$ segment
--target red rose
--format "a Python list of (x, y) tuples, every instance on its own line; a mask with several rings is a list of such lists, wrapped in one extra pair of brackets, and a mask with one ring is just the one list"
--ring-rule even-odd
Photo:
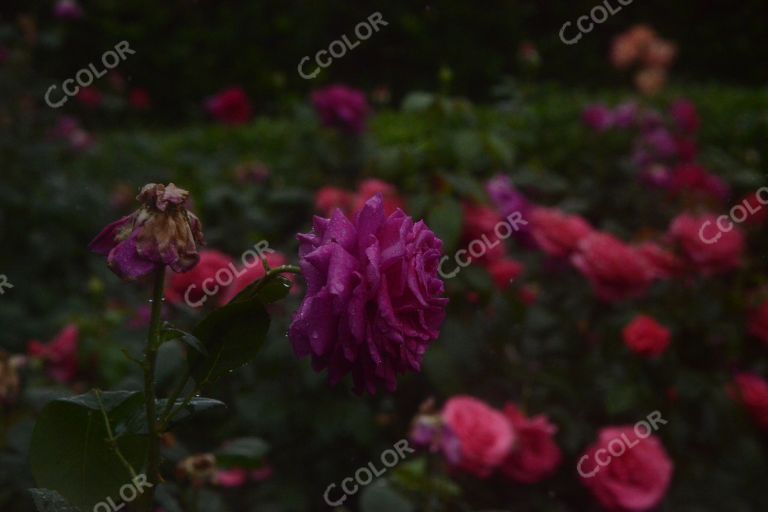
[(756, 375), (747, 373), (743, 373), (736, 376), (734, 379), (737, 395), (755, 421), (761, 429), (768, 430), (768, 382)]
[(522, 264), (514, 260), (507, 258), (489, 263), (487, 269), (496, 287), (503, 290), (509, 287), (511, 281), (519, 277), (523, 270)]
[(612, 236), (604, 233), (595, 232), (582, 239), (578, 246), (577, 251), (571, 258), (571, 262), (590, 281), (596, 295), (601, 299), (607, 301), (613, 301), (640, 296), (646, 291), (653, 278), (653, 272), (639, 252)]
[(546, 416), (540, 415), (529, 419), (512, 404), (507, 404), (503, 412), (510, 422), (518, 440), (501, 467), (503, 474), (515, 481), (528, 484), (536, 483), (552, 475), (562, 460), (562, 453), (553, 438), (558, 428), (551, 424)]
[(673, 464), (660, 441), (653, 434), (643, 438), (640, 434), (650, 435), (650, 430), (633, 428), (633, 426), (604, 427), (599, 433), (596, 442), (589, 446), (578, 462), (577, 468), (583, 484), (589, 489), (600, 504), (608, 510), (629, 511), (646, 511), (658, 505), (665, 495), (670, 482), (673, 470)]
[[(255, 281), (264, 277), (266, 273), (260, 260), (249, 267), (238, 270), (234, 281), (224, 292), (221, 299), (221, 304), (225, 304), (229, 302), (242, 290)], [(274, 252), (267, 252), (264, 256), (270, 268), (274, 268), (286, 264), (287, 261), (284, 255), (276, 251)], [(293, 274), (289, 274), (287, 278), (293, 281)]]
[[(504, 257), (506, 250), (504, 243), (496, 234), (496, 228), (502, 221), (501, 216), (494, 210), (486, 206), (464, 203), (462, 207), (463, 213), (463, 228), (462, 239), (463, 245), (470, 254), (473, 261), (483, 265), (487, 265)], [(479, 257), (474, 254), (481, 254)]]
[(78, 327), (73, 324), (67, 324), (48, 345), (35, 340), (28, 341), (27, 352), (30, 357), (40, 359), (44, 362), (46, 373), (55, 381), (65, 384), (74, 380), (78, 370), (78, 361), (77, 357), (78, 347)]
[(200, 258), (198, 264), (186, 273), (174, 273), (169, 276), (166, 287), (165, 296), (169, 303), (174, 304), (186, 303), (189, 307), (200, 307), (207, 301), (205, 287), (213, 290), (218, 285), (219, 290), (223, 285), (217, 282), (216, 273), (221, 270), (221, 282), (227, 282), (231, 277), (232, 271), (230, 267), (233, 260), (227, 255), (215, 250), (200, 251)]
[(632, 352), (645, 357), (654, 357), (663, 353), (669, 344), (670, 340), (670, 334), (669, 330), (661, 325), (652, 318), (645, 315), (637, 315), (622, 331), (623, 339), (625, 344)]
[(646, 242), (635, 248), (642, 258), (644, 258), (655, 279), (666, 279), (679, 276), (684, 272), (684, 264), (676, 255), (669, 251), (652, 242)]
[(224, 90), (209, 98), (205, 102), (205, 109), (214, 119), (228, 125), (238, 125), (246, 123), (251, 119), (252, 113), (251, 103), (243, 89), (239, 87), (233, 87)]
[(397, 190), (393, 185), (377, 179), (369, 179), (361, 181), (358, 187), (357, 193), (353, 200), (353, 212), (361, 211), (367, 200), (378, 194), (382, 194), (384, 212), (388, 216), (396, 211), (398, 208), (405, 211), (404, 203), (398, 195)]
[(533, 209), (530, 215), (531, 233), (538, 247), (547, 254), (554, 257), (567, 257), (575, 250), (577, 245), (581, 240), (592, 232), (592, 228), (582, 217), (575, 215), (569, 215), (555, 209), (537, 207)]
[(711, 274), (725, 272), (740, 266), (744, 247), (744, 237), (740, 230), (731, 224), (731, 230), (725, 231), (718, 226), (717, 219), (714, 215), (705, 215), (697, 217), (687, 213), (683, 213), (674, 219), (669, 229), (669, 236), (678, 243), (688, 260), (698, 268), (703, 274)]
[(768, 343), (768, 301), (765, 301), (758, 306), (755, 310), (750, 313), (749, 318), (748, 333), (760, 339), (763, 343)]
[(441, 415), (444, 423), (451, 435), (455, 436), (460, 446), (460, 458), (458, 462), (459, 467), (481, 478), (488, 477), (496, 467), (503, 462), (514, 443), (516, 436), (505, 416), (478, 399), (462, 395), (453, 397), (446, 402)]
[(333, 211), (338, 208), (347, 215), (351, 212), (351, 206), (353, 198), (351, 193), (342, 189), (330, 186), (326, 186), (317, 190), (314, 200), (315, 204), (315, 210), (325, 216), (330, 217)]

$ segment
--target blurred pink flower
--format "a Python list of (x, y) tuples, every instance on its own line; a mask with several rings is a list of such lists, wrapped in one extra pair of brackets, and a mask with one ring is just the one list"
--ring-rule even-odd
[(205, 100), (204, 104), (206, 112), (214, 119), (226, 125), (235, 126), (247, 123), (252, 118), (252, 107), (249, 99), (244, 90), (240, 87), (232, 87), (223, 90)]
[(672, 240), (679, 244), (686, 259), (702, 273), (706, 275), (721, 273), (732, 270), (742, 265), (742, 258), (744, 250), (744, 237), (739, 228), (735, 226), (729, 231), (722, 231), (716, 223), (717, 219), (715, 215), (708, 214), (697, 216), (687, 213), (682, 213), (673, 220), (669, 228), (669, 235)]
[(325, 126), (335, 128), (354, 134), (361, 134), (365, 129), (366, 119), (371, 111), (362, 92), (342, 85), (334, 85), (314, 91), (310, 97), (315, 110), (321, 122)]
[(168, 276), (165, 291), (165, 297), (168, 302), (175, 305), (186, 304), (190, 307), (202, 307), (203, 303), (207, 301), (207, 289), (218, 291), (225, 286), (216, 283), (216, 276), (220, 270), (227, 280), (234, 274), (229, 267), (234, 268), (233, 261), (228, 255), (216, 250), (201, 250), (199, 254), (198, 264), (188, 272), (180, 273), (174, 273)]
[(677, 128), (682, 132), (686, 134), (693, 134), (698, 131), (700, 124), (700, 119), (696, 107), (691, 101), (685, 100), (678, 100), (670, 106), (669, 113)]
[[(640, 512), (649, 510), (657, 506), (665, 496), (671, 480), (674, 466), (672, 461), (658, 438), (653, 435), (643, 438), (638, 435), (632, 425), (605, 427), (599, 431), (597, 440), (587, 448), (578, 465), (582, 483), (589, 489), (597, 500), (605, 509), (627, 512)], [(623, 449), (616, 455), (609, 451), (609, 446), (616, 446), (617, 442)], [(607, 458), (609, 462), (605, 465), (597, 465)]]
[(636, 315), (630, 323), (626, 325), (622, 331), (623, 340), (626, 346), (633, 352), (641, 356), (650, 358), (659, 356), (666, 350), (670, 342), (670, 333), (668, 329), (658, 323), (655, 319), (646, 315)]
[(605, 233), (595, 232), (585, 237), (579, 242), (577, 250), (571, 258), (572, 264), (589, 280), (596, 295), (601, 299), (609, 302), (638, 297), (646, 292), (652, 281), (654, 276), (653, 272), (639, 252), (611, 235)]
[[(259, 261), (246, 268), (242, 268), (238, 269), (238, 274), (232, 284), (227, 287), (222, 293), (220, 304), (228, 304), (234, 297), (249, 285), (265, 276), (266, 272), (261, 261)], [(287, 263), (287, 259), (281, 252), (266, 252), (264, 256), (270, 268), (275, 268)], [(294, 280), (293, 274), (288, 274), (287, 278), (292, 281)]]
[(100, 106), (102, 102), (102, 95), (100, 91), (91, 85), (90, 87), (82, 87), (76, 96), (77, 101), (82, 105), (88, 108), (96, 108)]
[(54, 16), (60, 19), (67, 20), (76, 20), (81, 19), (84, 15), (82, 8), (76, 0), (57, 0), (54, 6), (53, 11)]
[(754, 374), (746, 373), (740, 373), (734, 377), (734, 382), (736, 394), (736, 398), (741, 401), (759, 427), (764, 430), (768, 431), (768, 381)]
[(614, 116), (612, 112), (607, 106), (597, 104), (599, 105), (591, 105), (585, 108), (582, 114), (582, 120), (584, 124), (596, 132), (601, 133), (606, 131), (614, 126)]
[(148, 93), (145, 89), (141, 88), (135, 88), (130, 90), (128, 97), (128, 102), (131, 107), (137, 110), (146, 110), (150, 108), (151, 104), (150, 98)]
[(517, 437), (517, 441), (500, 467), (503, 474), (514, 481), (526, 484), (533, 484), (551, 476), (560, 464), (562, 460), (562, 454), (554, 439), (557, 429), (546, 416), (540, 415), (530, 418), (526, 417), (515, 404), (507, 404), (503, 411)]
[(535, 207), (530, 213), (530, 227), (533, 238), (539, 248), (548, 255), (554, 257), (568, 257), (576, 248), (579, 242), (594, 230), (588, 222), (578, 215), (570, 215), (554, 208)]
[(35, 340), (29, 341), (27, 345), (27, 353), (30, 358), (42, 360), (47, 374), (54, 380), (63, 384), (70, 383), (75, 379), (78, 369), (77, 353), (78, 349), (78, 327), (74, 324), (67, 324), (47, 345)]
[(487, 478), (506, 458), (517, 439), (517, 435), (505, 416), (481, 401), (471, 396), (459, 395), (451, 398), (445, 403), (441, 416), (444, 423), (458, 440), (459, 454), (458, 466), (480, 478)]

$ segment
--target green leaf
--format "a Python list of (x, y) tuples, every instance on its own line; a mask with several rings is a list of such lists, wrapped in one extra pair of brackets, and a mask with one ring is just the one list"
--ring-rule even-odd
[(221, 308), (214, 310), (195, 327), (193, 334), (202, 341), (210, 355), (203, 357), (196, 353), (189, 353), (189, 362), (191, 375), (199, 386), (215, 380), (253, 360), (265, 341), (270, 322), (269, 316), (262, 302), (257, 299), (232, 302)]
[(201, 341), (192, 334), (170, 326), (167, 322), (163, 327), (161, 335), (161, 341), (164, 342), (174, 340), (178, 340), (204, 355), (207, 356), (208, 354), (207, 350)]
[(380, 480), (365, 488), (361, 494), (360, 503), (360, 508), (362, 512), (411, 512), (415, 509), (414, 505), (400, 494), (392, 489), (390, 485), (384, 480)]
[[(195, 397), (175, 414), (171, 426), (182, 422), (192, 417), (210, 410), (227, 407), (225, 403), (211, 398), (201, 397)], [(168, 403), (168, 399), (162, 399), (157, 401), (157, 407), (158, 411), (163, 411)], [(177, 399), (174, 405), (174, 407), (183, 403), (183, 399)]]
[[(72, 504), (85, 510), (90, 510), (95, 504), (108, 498), (118, 496), (120, 487), (131, 481), (131, 475), (110, 446), (104, 420), (95, 394), (89, 394), (52, 401), (42, 411), (33, 432), (30, 450), (30, 464), (37, 486), (56, 491)], [(128, 421), (137, 414), (137, 408), (143, 407), (143, 394), (136, 392), (102, 392), (102, 399), (110, 425), (114, 429)], [(126, 433), (117, 439), (117, 444), (124, 456), (137, 472), (144, 466), (147, 450), (147, 436)]]
[[(220, 408), (226, 408), (226, 404), (218, 400), (204, 397), (194, 397), (182, 408), (177, 412), (169, 425), (174, 426), (192, 417), (210, 410)], [(118, 436), (128, 432), (135, 434), (147, 434), (146, 408), (142, 408), (127, 422), (120, 425), (114, 430), (114, 434)], [(169, 399), (158, 399), (156, 402), (156, 408), (159, 420), (161, 414), (165, 409)], [(181, 405), (185, 399), (177, 399), (174, 406)]]
[(74, 507), (67, 502), (58, 492), (48, 489), (33, 488), (29, 490), (38, 512), (81, 512), (78, 508)]
[(265, 283), (260, 279), (249, 285), (239, 293), (235, 297), (230, 303), (251, 300), (258, 298), (264, 304), (271, 304), (287, 296), (292, 284), (290, 280), (282, 276), (275, 276)]
[(443, 242), (443, 248), (444, 252), (452, 251), (458, 243), (461, 234), (462, 222), (462, 210), (460, 204), (450, 197), (444, 197), (440, 201), (429, 213), (427, 217), (427, 225)]
[(261, 439), (253, 437), (248, 437), (230, 441), (223, 446), (215, 453), (217, 462), (224, 467), (235, 467), (249, 469), (255, 469), (263, 466), (263, 457), (269, 450), (269, 445)]

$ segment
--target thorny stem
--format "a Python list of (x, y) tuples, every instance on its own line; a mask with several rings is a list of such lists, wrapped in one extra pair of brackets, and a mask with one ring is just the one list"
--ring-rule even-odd
[(160, 464), (159, 443), (159, 434), (156, 409), (155, 376), (157, 353), (160, 343), (161, 314), (163, 303), (163, 294), (165, 271), (165, 266), (156, 271), (151, 307), (151, 317), (143, 367), (144, 371), (144, 388), (145, 395), (147, 424), (149, 435), (149, 442), (147, 468), (147, 473), (148, 480), (152, 487), (148, 489), (146, 499), (146, 511), (151, 510), (156, 486), (160, 483), (161, 479), (159, 468)]

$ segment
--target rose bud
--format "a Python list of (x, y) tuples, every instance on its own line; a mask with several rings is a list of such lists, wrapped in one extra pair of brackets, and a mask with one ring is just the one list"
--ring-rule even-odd
[(190, 193), (171, 184), (166, 185), (150, 183), (144, 186), (136, 199), (142, 203), (142, 207), (131, 214), (112, 223), (103, 229), (89, 245), (89, 250), (107, 257), (107, 263), (111, 270), (122, 279), (132, 281), (152, 273), (167, 265), (175, 272), (186, 272), (195, 266), (199, 260), (198, 245), (204, 245), (201, 223), (197, 217), (184, 207)]

